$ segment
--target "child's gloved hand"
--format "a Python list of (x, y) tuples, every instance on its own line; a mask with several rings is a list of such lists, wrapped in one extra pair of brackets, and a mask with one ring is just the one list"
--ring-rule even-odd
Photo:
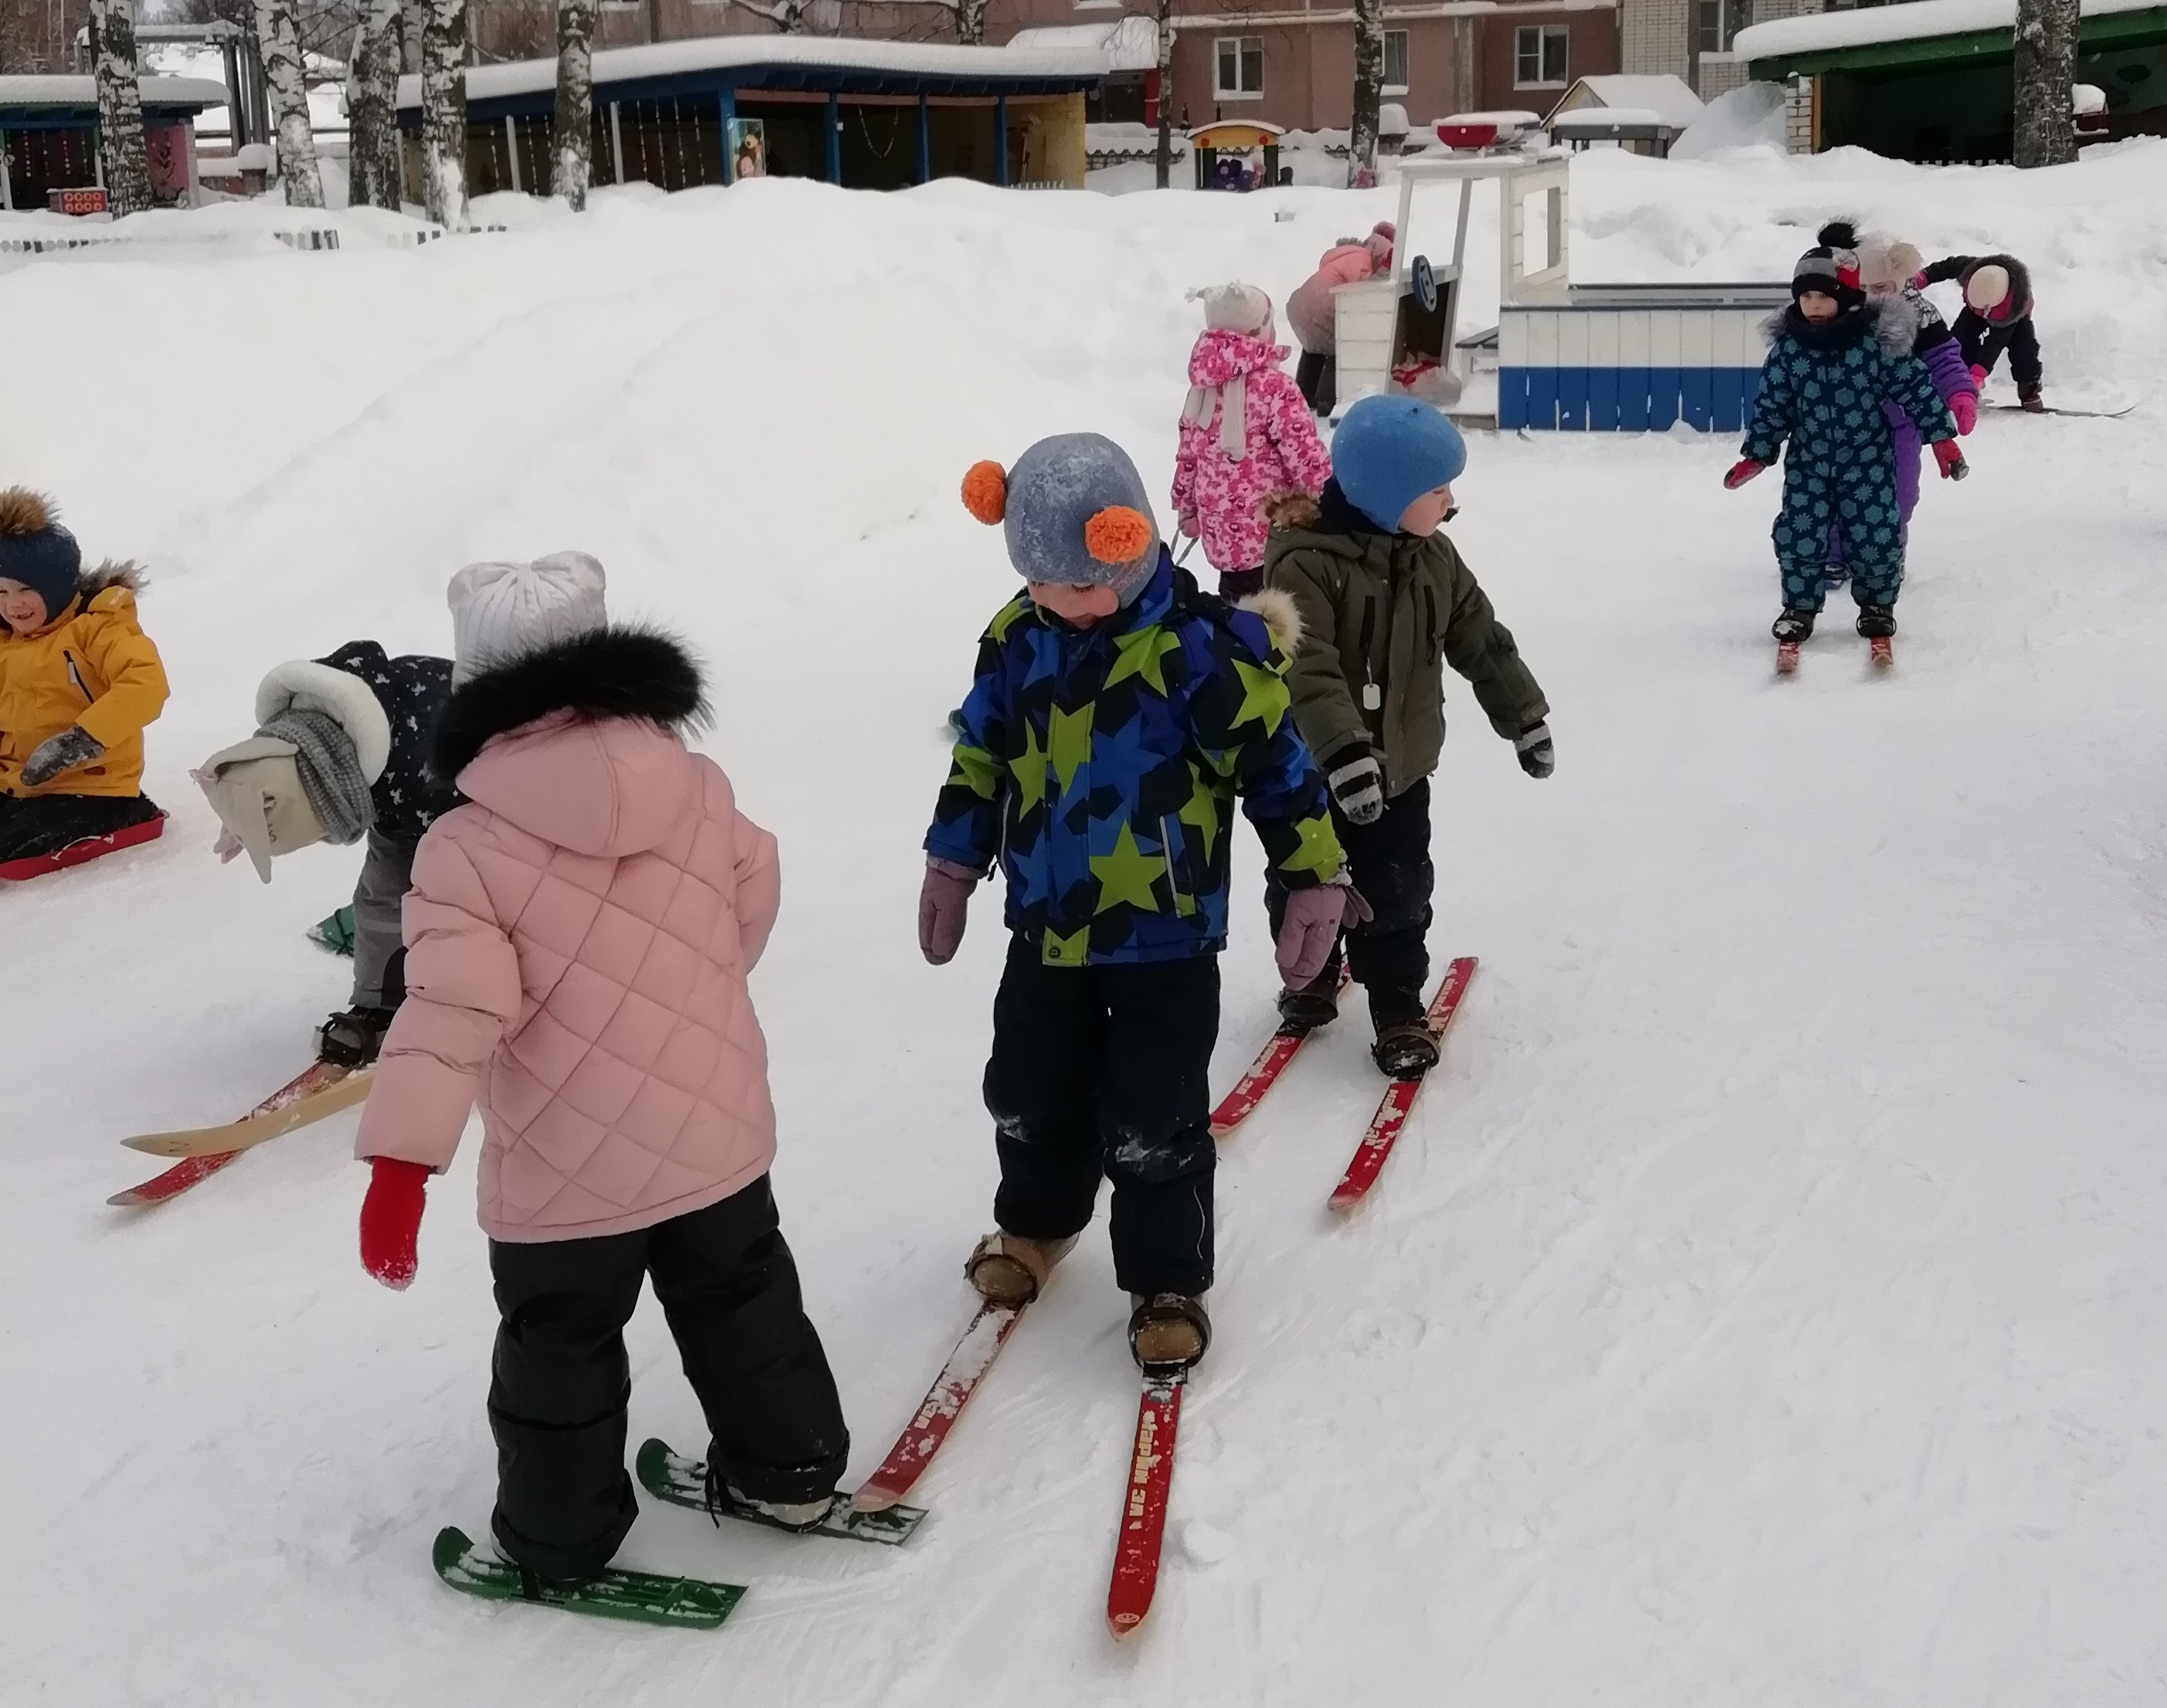
[(1968, 369), (1975, 392), (1983, 392), (1988, 376), (1987, 371), (1984, 367), (1975, 364)]
[(1753, 458), (1740, 458), (1725, 476), (1724, 484), (1727, 489), (1735, 490), (1762, 472), (1767, 465)]
[(1922, 270), (1912, 276), (1910, 283), (1911, 288), (1919, 290), (1926, 289), (1930, 283), (1925, 272)]
[(1554, 771), (1554, 743), (1545, 722), (1537, 723), (1522, 732), (1516, 741), (1516, 753), (1521, 767), (1529, 776), (1539, 780), (1548, 778)]
[(961, 865), (936, 858), (929, 858), (922, 888), (919, 914), (919, 939), (922, 954), (931, 965), (944, 965), (954, 957), (965, 930), (968, 900), (980, 875)]
[(1319, 976), (1343, 928), (1372, 919), (1375, 912), (1353, 885), (1344, 867), (1331, 881), (1290, 892), (1275, 945), (1277, 964), (1286, 988), (1298, 990)]
[(1960, 480), (1966, 478), (1970, 471), (1955, 441), (1950, 439), (1935, 442), (1932, 449), (1942, 478)]
[(1972, 393), (1960, 392), (1949, 400), (1949, 407), (1957, 424), (1960, 436), (1968, 436), (1975, 428), (1978, 406), (1976, 395)]
[(1365, 748), (1341, 754), (1327, 769), (1327, 784), (1333, 800), (1350, 822), (1359, 827), (1373, 824), (1381, 817), (1384, 808), (1381, 772), (1375, 759)]
[(360, 1213), (359, 1237), (361, 1261), (368, 1274), (388, 1288), (402, 1291), (411, 1283), (417, 1269), (416, 1240), (425, 1204), (425, 1184), (431, 1171), (425, 1165), (379, 1155), (372, 1160), (373, 1177)]
[(33, 751), (22, 767), (21, 778), (25, 787), (40, 787), (64, 772), (91, 762), (103, 754), (104, 746), (78, 726), (72, 726), (44, 741)]

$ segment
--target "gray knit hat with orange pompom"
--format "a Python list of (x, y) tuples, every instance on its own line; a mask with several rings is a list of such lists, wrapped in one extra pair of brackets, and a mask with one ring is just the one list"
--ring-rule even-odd
[(1121, 447), (1098, 433), (1074, 433), (1050, 436), (1031, 446), (1007, 471), (991, 461), (977, 463), (966, 474), (962, 492), (966, 506), (983, 523), (1002, 525), (1010, 562), (1026, 581), (1075, 585), (1141, 586), (1136, 571), (1157, 549), (1159, 537), (1147, 491), (1134, 464)]
[(44, 602), (48, 620), (58, 617), (75, 594), (81, 566), (81, 553), (73, 535), (58, 523), (56, 508), (50, 500), (24, 487), (0, 490), (0, 578), (22, 584), (37, 594)]

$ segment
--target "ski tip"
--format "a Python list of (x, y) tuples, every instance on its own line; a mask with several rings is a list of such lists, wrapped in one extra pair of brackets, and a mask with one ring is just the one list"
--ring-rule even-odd
[(666, 1484), (668, 1478), (668, 1464), (670, 1451), (666, 1443), (658, 1438), (649, 1438), (642, 1444), (636, 1455), (635, 1464), (636, 1473), (640, 1483), (652, 1492), (659, 1483)]
[(1343, 1187), (1334, 1191), (1328, 1200), (1328, 1208), (1336, 1213), (1343, 1214), (1351, 1210), (1362, 1203), (1366, 1194), (1362, 1189)]
[(473, 1545), (470, 1539), (456, 1526), (447, 1526), (438, 1532), (432, 1546), (432, 1558), (435, 1568), (440, 1574), (456, 1566), (470, 1551)]
[(901, 1491), (896, 1491), (870, 1483), (856, 1492), (850, 1499), (853, 1510), (861, 1513), (876, 1513), (886, 1510), (896, 1505), (901, 1500)]
[(1123, 1610), (1119, 1611), (1110, 1610), (1107, 1621), (1110, 1634), (1115, 1640), (1124, 1640), (1132, 1636), (1143, 1622), (1145, 1612), (1131, 1610)]
[(119, 1141), (124, 1147), (145, 1154), (164, 1158), (172, 1158), (183, 1154), (169, 1149), (172, 1141), (169, 1136), (159, 1134), (132, 1135)]

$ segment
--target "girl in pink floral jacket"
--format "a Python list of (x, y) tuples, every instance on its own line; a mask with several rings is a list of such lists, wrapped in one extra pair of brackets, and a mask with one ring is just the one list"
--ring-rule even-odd
[(1317, 496), (1331, 474), (1330, 462), (1305, 399), (1280, 366), (1288, 352), (1275, 344), (1271, 300), (1255, 288), (1236, 283), (1194, 293), (1205, 304), (1206, 325), (1189, 358), (1190, 391), (1182, 415), (1172, 500), (1180, 529), (1202, 543), (1206, 558), (1220, 574), (1221, 592), (1231, 599), (1259, 590), (1268, 525), (1262, 509), (1266, 500), (1293, 490)]

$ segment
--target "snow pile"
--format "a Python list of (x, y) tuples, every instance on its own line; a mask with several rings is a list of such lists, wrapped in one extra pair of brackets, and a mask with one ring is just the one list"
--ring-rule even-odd
[[(719, 717), (707, 743), (782, 847), (784, 913), (755, 982), (782, 1125), (776, 1192), (854, 1430), (853, 1473), (877, 1463), (970, 1313), (960, 1262), (988, 1221), (994, 1159), (979, 1087), (1003, 936), (988, 894), (953, 966), (925, 968), (913, 941), (923, 830), (979, 631), (1016, 579), (955, 495), (964, 468), (1062, 429), (1112, 434), (1165, 490), (1199, 284), (1241, 277), (1284, 299), (1332, 240), (1393, 215), (1396, 192), (1008, 195), (958, 182), (882, 198), (776, 179), (678, 195), (605, 189), (587, 216), (505, 197), (476, 209), (512, 230), (408, 249), (99, 251), (9, 266), (0, 469), (57, 494), (87, 553), (137, 555), (176, 695), (150, 738), (149, 789), (175, 816), (161, 843), (0, 895), (8, 1190), (0, 1197), (0, 1501), (9, 1517), (9, 1699), (77, 1705), (673, 1702), (875, 1705), (2146, 1702), (2167, 1667), (2154, 1587), (2167, 1572), (2167, 812), (2158, 791), (2167, 419), (2160, 413), (2167, 144), (2141, 143), (2049, 172), (1918, 170), (1862, 157), (1575, 161), (1576, 259), (1582, 277), (1780, 278), (1820, 219), (1842, 211), (1937, 251), (2008, 246), (2035, 268), (2050, 388), (2111, 378), (2147, 401), (2120, 423), (1987, 415), (1965, 448), (1981, 479), (1926, 484), (1892, 679), (1870, 681), (1838, 600), (1795, 681), (1770, 679), (1772, 479), (1723, 492), (1735, 441), (1476, 436), (1452, 531), (1554, 701), (1558, 775), (1530, 783), (1458, 683), (1437, 802), (1438, 952), (1483, 957), (1442, 1066), (1367, 1208), (1340, 1224), (1322, 1208), (1378, 1091), (1359, 1007), (1314, 1043), (1221, 1159), (1217, 1340), (1186, 1399), (1166, 1562), (1151, 1625), (1117, 1650), (1101, 1615), (1136, 1396), (1102, 1224), (1029, 1314), (920, 1489), (934, 1515), (899, 1554), (646, 1511), (623, 1562), (754, 1584), (729, 1628), (702, 1637), (474, 1604), (429, 1576), (428, 1540), (448, 1520), (482, 1534), (494, 1478), (484, 1406), (494, 1319), (469, 1148), (432, 1190), (413, 1290), (384, 1293), (357, 1266), (351, 1115), (263, 1147), (181, 1201), (129, 1221), (100, 1200), (151, 1171), (114, 1138), (236, 1114), (299, 1066), (347, 972), (302, 938), (352, 887), (352, 850), (294, 854), (268, 889), (208, 852), (216, 831), (186, 768), (245, 732), (261, 671), (367, 635), (400, 652), (446, 648), (445, 579), (462, 562), (580, 547), (608, 565), (616, 611), (668, 623), (706, 658)], [(1254, 838), (1240, 829), (1219, 1090), (1274, 1023)], [(651, 1303), (632, 1324), (632, 1430), (697, 1452), (703, 1428)], [(1421, 192), (1412, 241), (1444, 253), (1452, 197)], [(1471, 269), (1470, 329), (1497, 270)]]
[[(1782, 18), (1749, 26), (1737, 32), (1731, 46), (1735, 57), (1743, 61), (1993, 30), (2013, 31), (2016, 13), (2016, 0), (1909, 0), (1909, 3)], [(2157, 0), (2079, 0), (2080, 16), (2087, 19), (2157, 9)]]
[(1701, 160), (1733, 149), (1760, 147), (1782, 152), (1787, 148), (1787, 99), (1783, 86), (1772, 82), (1748, 82), (1720, 96), (1704, 108), (1672, 143), (1668, 156), (1673, 161)]

